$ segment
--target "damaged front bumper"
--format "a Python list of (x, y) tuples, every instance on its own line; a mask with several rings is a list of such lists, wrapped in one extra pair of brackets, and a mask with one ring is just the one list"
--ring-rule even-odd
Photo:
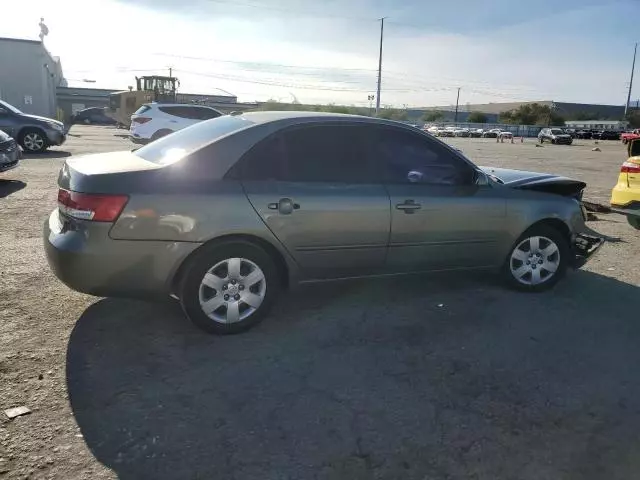
[(573, 263), (574, 268), (580, 268), (600, 249), (605, 242), (604, 238), (580, 233), (582, 234), (577, 234), (573, 244), (573, 248), (575, 256)]

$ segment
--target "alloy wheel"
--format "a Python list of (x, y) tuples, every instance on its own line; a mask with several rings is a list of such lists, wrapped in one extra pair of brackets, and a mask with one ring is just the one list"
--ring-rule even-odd
[(33, 132), (32, 133), (28, 133), (24, 136), (23, 141), (25, 148), (31, 151), (37, 151), (41, 149), (44, 145), (44, 140), (40, 134)]
[(560, 266), (560, 250), (557, 244), (548, 238), (541, 236), (532, 236), (521, 241), (514, 249), (511, 255), (509, 263), (511, 273), (516, 280), (525, 285), (538, 285), (547, 281), (553, 277)]
[(202, 310), (207, 316), (216, 322), (225, 324), (241, 322), (258, 310), (264, 300), (267, 286), (265, 275), (258, 265), (250, 260), (243, 258), (230, 258), (219, 262), (206, 272), (199, 287), (199, 299)]

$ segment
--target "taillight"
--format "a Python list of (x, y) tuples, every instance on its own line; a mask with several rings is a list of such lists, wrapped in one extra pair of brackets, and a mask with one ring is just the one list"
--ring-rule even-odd
[(640, 164), (633, 162), (629, 161), (622, 163), (621, 169), (621, 173), (640, 173)]
[(151, 118), (147, 117), (137, 117), (132, 119), (132, 123), (136, 123), (143, 124), (148, 122), (152, 120)]
[(122, 211), (128, 200), (128, 196), (122, 195), (89, 194), (70, 191), (63, 189), (59, 189), (58, 196), (58, 202), (60, 211), (71, 217), (83, 220), (88, 220), (102, 222), (112, 222), (116, 220)]

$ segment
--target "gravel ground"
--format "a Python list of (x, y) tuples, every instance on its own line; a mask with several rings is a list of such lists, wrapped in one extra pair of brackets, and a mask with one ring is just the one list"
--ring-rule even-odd
[[(41, 244), (41, 224), (56, 203), (56, 175), (66, 156), (132, 147), (110, 127), (74, 126), (67, 144), (42, 156), (25, 159), (19, 169), (0, 175), (0, 194), (0, 410), (25, 404), (33, 413), (9, 421), (0, 411), (0, 479), (29, 478), (83, 479), (428, 479), (627, 479), (640, 477), (640, 380), (634, 368), (640, 361), (640, 235), (620, 216), (600, 214), (590, 225), (610, 241), (582, 271), (574, 272), (550, 293), (530, 296), (503, 289), (494, 278), (483, 275), (416, 277), (311, 286), (283, 298), (268, 321), (245, 335), (221, 338), (205, 336), (185, 321), (175, 303), (155, 304), (115, 299), (97, 299), (70, 291), (49, 273)], [(477, 163), (559, 173), (586, 180), (588, 200), (606, 202), (625, 152), (619, 142), (600, 142), (601, 152), (592, 152), (593, 141), (579, 141), (572, 147), (499, 144), (489, 139), (449, 139)]]

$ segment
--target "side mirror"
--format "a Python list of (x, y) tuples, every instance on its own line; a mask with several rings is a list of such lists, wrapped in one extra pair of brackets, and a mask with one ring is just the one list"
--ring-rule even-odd
[(481, 170), (476, 170), (476, 175), (475, 184), (479, 186), (486, 186), (490, 185), (490, 182), (487, 174)]

